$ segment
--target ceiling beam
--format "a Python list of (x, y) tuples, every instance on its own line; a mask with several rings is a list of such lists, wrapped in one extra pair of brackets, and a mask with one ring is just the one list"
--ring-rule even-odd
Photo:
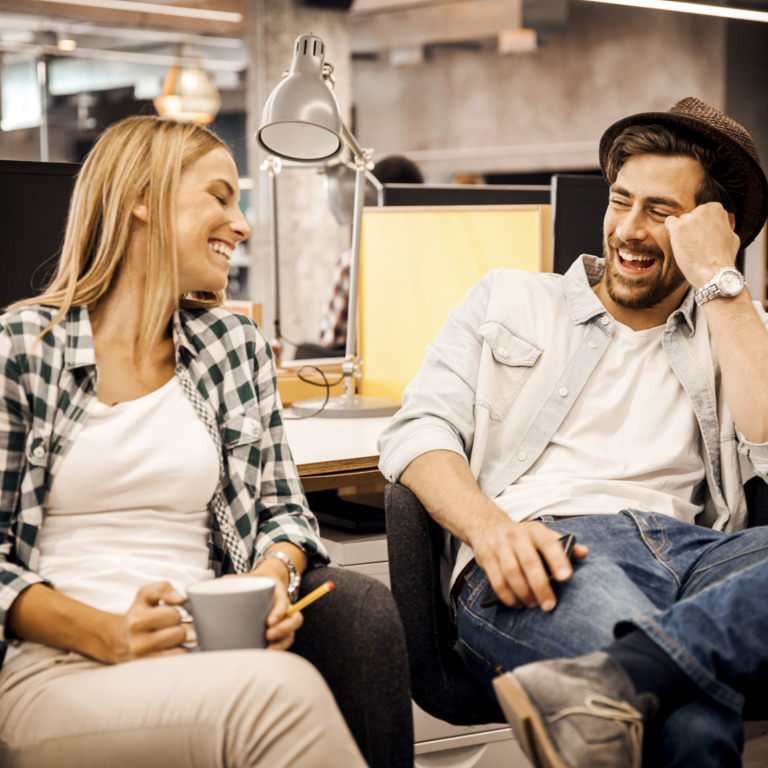
[(386, 1), (386, 8), (380, 0), (376, 0), (375, 6), (363, 3), (361, 7), (368, 10), (349, 14), (350, 47), (352, 54), (365, 53), (440, 43), (449, 43), (496, 38), (500, 30), (520, 28), (522, 21), (523, 0), (431, 0), (414, 3)]

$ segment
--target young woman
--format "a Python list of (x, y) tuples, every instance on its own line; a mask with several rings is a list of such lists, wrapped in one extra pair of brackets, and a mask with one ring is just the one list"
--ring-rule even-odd
[[(8, 650), (0, 674), (0, 763), (4, 766), (110, 766), (364, 766), (364, 761), (323, 679), (311, 664), (294, 654), (272, 652), (290, 648), (303, 616), (284, 617), (305, 567), (328, 562), (285, 440), (269, 347), (255, 325), (245, 316), (220, 309), (234, 247), (251, 233), (239, 207), (237, 168), (224, 142), (194, 123), (144, 116), (125, 119), (104, 131), (83, 166), (75, 186), (63, 250), (55, 277), (42, 296), (13, 305), (0, 319), (0, 634)], [(187, 586), (202, 579), (251, 573), (272, 577), (278, 585), (267, 628), (268, 650), (186, 654), (179, 606)]]

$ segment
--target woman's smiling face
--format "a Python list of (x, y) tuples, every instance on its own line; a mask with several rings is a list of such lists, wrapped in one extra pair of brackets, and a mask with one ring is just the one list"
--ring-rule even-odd
[(185, 168), (181, 173), (177, 199), (176, 229), (179, 288), (181, 294), (197, 291), (221, 291), (227, 287), (229, 263), (237, 243), (248, 238), (251, 230), (239, 207), (239, 193), (237, 169), (231, 156), (224, 148), (215, 148)]

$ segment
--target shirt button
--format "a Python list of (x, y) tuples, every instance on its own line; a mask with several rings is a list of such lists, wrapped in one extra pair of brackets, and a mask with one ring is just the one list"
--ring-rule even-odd
[(221, 524), (221, 531), (225, 534), (232, 532), (233, 528), (232, 524), (228, 522), (225, 522)]
[(46, 449), (42, 446), (38, 446), (33, 449), (32, 453), (35, 458), (43, 458), (46, 454)]
[(601, 316), (600, 321), (600, 323), (604, 326), (608, 325), (610, 321), (608, 317), (606, 316)]
[(505, 347), (499, 347), (498, 350), (498, 355), (501, 357), (506, 357), (507, 355), (507, 348)]
[(561, 397), (566, 397), (568, 394), (568, 389), (564, 387), (562, 388), (560, 388), (559, 393)]
[(592, 349), (596, 349), (596, 343), (592, 341), (589, 341), (588, 343), (588, 347)]
[(517, 457), (519, 461), (525, 461), (527, 454), (524, 452), (519, 452)]

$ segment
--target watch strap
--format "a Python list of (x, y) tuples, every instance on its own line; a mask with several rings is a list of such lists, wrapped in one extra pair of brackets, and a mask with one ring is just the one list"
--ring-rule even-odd
[[(745, 288), (745, 280), (743, 275), (735, 267), (724, 267), (716, 272), (714, 276), (705, 284), (694, 291), (694, 299), (699, 306), (714, 298), (725, 297), (731, 298), (739, 294)], [(741, 286), (740, 290), (736, 293), (725, 293), (720, 290), (720, 281), (723, 274), (728, 272), (733, 273), (740, 278)]]
[(694, 291), (694, 299), (699, 306), (714, 298), (717, 298), (720, 294), (716, 282), (711, 281)]
[(291, 603), (294, 603), (298, 597), (299, 590), (301, 582), (301, 575), (296, 568), (292, 560), (285, 553), (278, 551), (270, 551), (259, 557), (253, 567), (254, 569), (259, 566), (262, 562), (268, 558), (275, 558), (281, 561), (287, 568), (289, 572), (289, 583), (287, 592)]

